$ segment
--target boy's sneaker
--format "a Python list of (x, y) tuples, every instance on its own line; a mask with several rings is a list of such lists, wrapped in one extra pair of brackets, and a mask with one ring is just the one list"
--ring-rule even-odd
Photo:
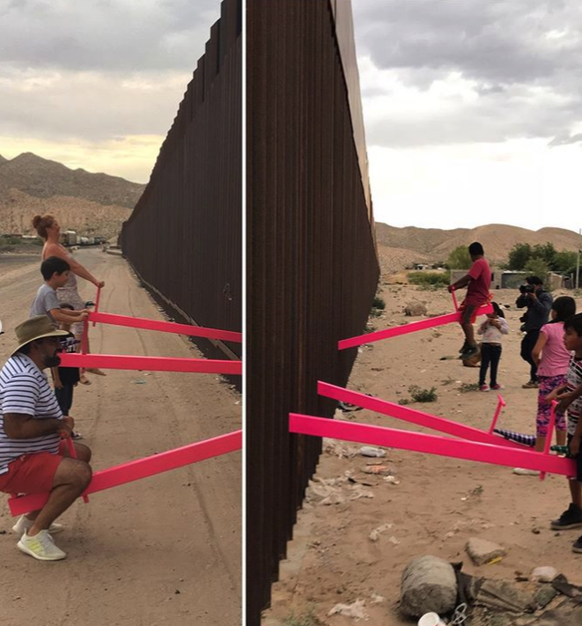
[(582, 527), (582, 509), (571, 503), (567, 511), (562, 514), (559, 519), (551, 522), (551, 528), (554, 530), (561, 530), (573, 528)]
[(490, 388), (487, 384), (483, 384), (479, 386), (479, 391), (483, 392), (487, 392), (491, 389)]
[(536, 381), (531, 381), (531, 380), (526, 383), (522, 385), (522, 388), (527, 389), (538, 389), (539, 387), (539, 383)]
[[(31, 528), (34, 522), (33, 520), (29, 520), (25, 515), (22, 515), (17, 521), (15, 525), (12, 528), (13, 532), (20, 536), (20, 537)], [(64, 529), (63, 525), (53, 522), (47, 531), (51, 534), (56, 534), (63, 531)]]
[(576, 553), (582, 553), (582, 536), (576, 540), (572, 546), (572, 551)]
[(490, 388), (493, 390), (499, 390), (503, 389), (503, 386), (499, 384), (494, 384), (493, 386), (492, 384)]
[(65, 559), (67, 554), (55, 545), (51, 536), (47, 530), (42, 530), (37, 535), (30, 537), (25, 533), (17, 544), (17, 547), (23, 552), (38, 560), (45, 561), (53, 561)]

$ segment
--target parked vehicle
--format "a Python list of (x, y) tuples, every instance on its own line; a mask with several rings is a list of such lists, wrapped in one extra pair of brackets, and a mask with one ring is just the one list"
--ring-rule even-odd
[(70, 230), (66, 230), (61, 233), (61, 243), (65, 246), (69, 247), (77, 245), (77, 235), (76, 231)]

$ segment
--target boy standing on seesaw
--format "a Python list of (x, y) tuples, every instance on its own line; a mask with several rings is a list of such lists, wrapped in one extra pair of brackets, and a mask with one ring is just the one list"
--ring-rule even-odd
[(465, 335), (465, 341), (461, 349), (461, 358), (465, 360), (477, 354), (479, 350), (475, 338), (473, 324), (476, 319), (478, 309), (490, 301), (491, 270), (484, 256), (483, 246), (478, 242), (473, 242), (468, 248), (473, 263), (467, 274), (448, 287), (449, 293), (468, 285), (466, 297), (459, 308), (461, 315), (460, 324)]
[(41, 273), (45, 282), (38, 290), (31, 307), (29, 317), (44, 315), (48, 316), (55, 327), (60, 323), (73, 323), (82, 321), (86, 319), (89, 313), (86, 309), (78, 311), (74, 311), (65, 309), (61, 309), (56, 293), (57, 288), (62, 287), (67, 282), (70, 270), (70, 266), (65, 260), (55, 256), (51, 256), (44, 260), (41, 264)]
[[(558, 519), (551, 522), (551, 529), (560, 530), (582, 527), (582, 455), (581, 451), (582, 425), (580, 418), (582, 411), (582, 396), (578, 395), (569, 405), (567, 411), (567, 425), (569, 456), (575, 460), (577, 470), (576, 477), (568, 479), (572, 501), (569, 507)], [(548, 402), (557, 399), (564, 393), (571, 394), (579, 389), (582, 383), (582, 314), (578, 314), (564, 320), (564, 344), (567, 350), (573, 352), (566, 376), (566, 384), (556, 389), (546, 397)], [(573, 543), (572, 550), (577, 553), (582, 553), (582, 535)]]

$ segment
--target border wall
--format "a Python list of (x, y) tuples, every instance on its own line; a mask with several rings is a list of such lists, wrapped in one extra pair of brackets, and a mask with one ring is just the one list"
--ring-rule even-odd
[[(345, 386), (357, 353), (356, 349), (339, 352), (336, 341), (363, 333), (376, 290), (379, 274), (367, 173), (362, 164), (363, 123), (349, 103), (355, 98), (359, 104), (359, 86), (346, 77), (345, 67), (357, 70), (351, 23), (343, 20), (341, 32), (336, 26), (337, 7), (351, 11), (349, 0), (249, 0), (246, 6), (247, 24), (247, 295), (246, 460), (246, 625), (258, 626), (262, 610), (270, 604), (271, 584), (278, 579), (279, 561), (284, 556), (308, 482), (316, 469), (322, 444), (315, 439), (288, 433), (288, 413), (294, 411), (332, 417), (336, 402), (317, 397), (316, 386), (318, 379)], [(351, 46), (340, 46), (340, 38), (351, 37)]]
[[(161, 148), (148, 185), (129, 219), (124, 223), (121, 238), (123, 252), (144, 284), (175, 318), (183, 322), (241, 332), (242, 326), (242, 41), (242, 0), (222, 0), (220, 19), (212, 26), (210, 38), (188, 85), (174, 121)], [(196, 340), (208, 356), (240, 358), (242, 345)]]

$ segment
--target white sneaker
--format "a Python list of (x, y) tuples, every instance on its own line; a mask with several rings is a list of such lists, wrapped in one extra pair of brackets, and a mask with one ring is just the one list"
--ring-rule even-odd
[(520, 468), (513, 468), (513, 473), (517, 475), (528, 476), (537, 476), (541, 473), (540, 472), (535, 470)]
[[(20, 536), (20, 537), (31, 528), (34, 522), (33, 520), (29, 520), (25, 515), (22, 515), (17, 521), (15, 525), (12, 528), (13, 532)], [(48, 530), (49, 534), (56, 534), (64, 530), (64, 526), (55, 522), (51, 524)]]
[(25, 533), (17, 544), (17, 547), (23, 552), (38, 560), (47, 561), (53, 561), (65, 559), (67, 554), (55, 545), (51, 536), (47, 530), (42, 530), (37, 535), (30, 537)]

